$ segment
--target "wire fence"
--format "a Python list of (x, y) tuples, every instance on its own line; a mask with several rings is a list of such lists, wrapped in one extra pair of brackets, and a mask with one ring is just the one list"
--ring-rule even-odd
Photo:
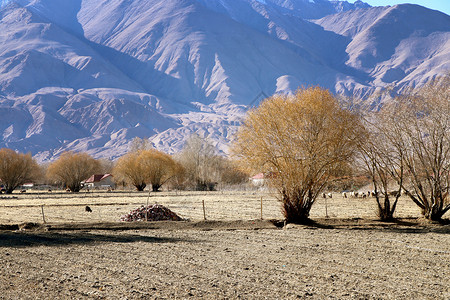
[[(223, 191), (205, 192), (183, 191), (161, 192), (111, 191), (113, 192), (95, 191), (77, 193), (32, 191), (24, 193), (16, 193), (0, 197), (0, 224), (14, 224), (28, 222), (66, 223), (77, 222), (83, 223), (98, 222), (118, 222), (121, 216), (143, 205), (158, 204), (164, 205), (181, 217), (190, 220), (240, 220), (265, 219), (282, 219), (281, 206), (274, 193), (266, 190), (259, 191)], [(344, 198), (339, 194), (334, 194), (332, 198), (318, 198), (311, 211), (311, 218), (376, 218), (376, 203), (374, 198), (363, 199), (359, 198)], [(397, 210), (397, 217), (420, 217), (420, 211), (408, 198), (400, 198)], [(86, 212), (86, 205), (93, 211)]]

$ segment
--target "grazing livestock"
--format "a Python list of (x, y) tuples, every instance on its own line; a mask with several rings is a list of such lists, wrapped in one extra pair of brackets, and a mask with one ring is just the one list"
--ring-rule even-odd
[(86, 212), (92, 212), (92, 209), (88, 206), (86, 206), (85, 209)]
[(350, 194), (352, 196), (350, 197), (357, 198), (359, 194), (360, 193), (352, 191)]

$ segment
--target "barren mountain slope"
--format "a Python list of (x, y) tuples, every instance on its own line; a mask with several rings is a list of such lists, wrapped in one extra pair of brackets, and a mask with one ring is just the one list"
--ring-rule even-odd
[[(300, 86), (319, 85), (345, 95), (368, 96), (378, 89), (391, 85), (401, 88), (408, 85), (417, 86), (450, 70), (450, 16), (414, 5), (401, 5), (393, 7), (371, 8), (361, 2), (350, 4), (346, 2), (319, 0), (312, 1), (244, 0), (229, 1), (213, 0), (156, 0), (148, 1), (128, 0), (14, 0), (0, 9), (0, 109), (5, 117), (0, 120), (0, 132), (3, 136), (0, 146), (31, 152), (40, 160), (49, 160), (66, 150), (88, 151), (98, 157), (116, 158), (126, 152), (130, 140), (135, 136), (149, 137), (157, 148), (171, 152), (179, 150), (192, 132), (207, 136), (224, 152), (245, 111), (266, 96), (277, 92), (290, 93)], [(323, 19), (311, 21), (307, 19), (319, 17)]]

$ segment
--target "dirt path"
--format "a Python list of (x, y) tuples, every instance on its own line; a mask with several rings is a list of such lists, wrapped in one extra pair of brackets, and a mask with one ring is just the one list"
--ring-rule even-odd
[(278, 229), (273, 225), (255, 226), (251, 221), (227, 225), (195, 226), (118, 231), (104, 230), (11, 231), (0, 231), (0, 299), (51, 299), (55, 297), (77, 299), (227, 299), (416, 299), (450, 299), (450, 230), (448, 226), (415, 227), (398, 225), (386, 226), (358, 226), (358, 221), (348, 227), (343, 223), (331, 230), (309, 226), (290, 226), (286, 229)]

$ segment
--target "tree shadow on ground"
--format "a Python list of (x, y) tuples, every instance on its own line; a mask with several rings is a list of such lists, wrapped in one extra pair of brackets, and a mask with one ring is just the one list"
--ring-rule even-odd
[(387, 229), (388, 231), (398, 233), (407, 233), (424, 234), (431, 233), (446, 234), (450, 234), (450, 225), (442, 225), (444, 226), (428, 227), (422, 227), (414, 228), (410, 227), (406, 228), (395, 228), (397, 227)]
[[(375, 220), (360, 218), (334, 219), (325, 218), (327, 219), (309, 220), (303, 224), (288, 224), (286, 228), (293, 227), (298, 227), (298, 226), (310, 229), (334, 229), (345, 230), (368, 231), (377, 231), (401, 233), (407, 233), (424, 234), (429, 233), (450, 234), (450, 220), (444, 219), (440, 222), (434, 222), (428, 221), (422, 218), (411, 218), (395, 219), (388, 221)], [(283, 223), (281, 221), (274, 225), (278, 227), (283, 227)]]
[(145, 236), (133, 234), (123, 234), (119, 235), (109, 234), (104, 234), (81, 232), (61, 233), (39, 232), (4, 232), (0, 234), (0, 248), (5, 247), (21, 247), (54, 246), (79, 245), (93, 245), (101, 243), (134, 243), (138, 242), (149, 243), (166, 243), (189, 242), (195, 242), (190, 240), (174, 238), (158, 237)]

